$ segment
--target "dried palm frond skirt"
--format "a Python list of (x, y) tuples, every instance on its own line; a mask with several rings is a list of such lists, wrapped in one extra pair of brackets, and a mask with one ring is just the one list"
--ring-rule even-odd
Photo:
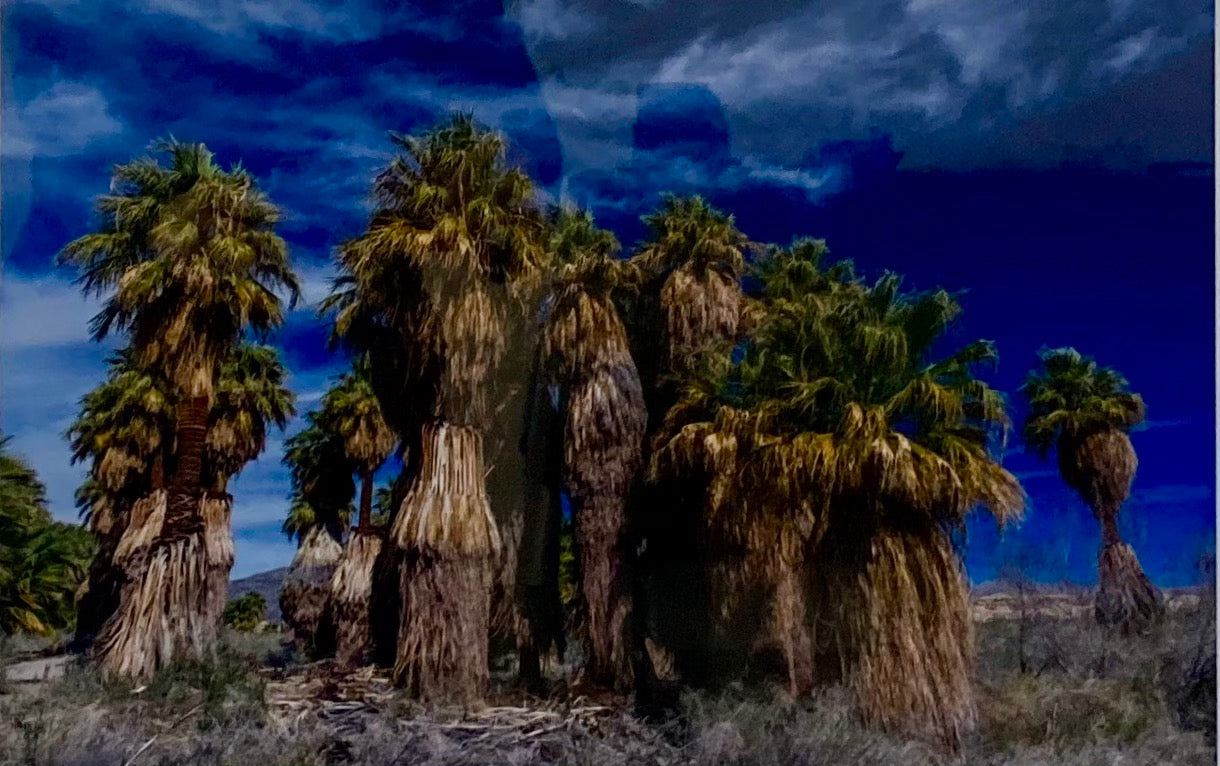
[(1120, 542), (1105, 545), (1098, 556), (1099, 586), (1095, 607), (1096, 620), (1101, 624), (1117, 627), (1124, 634), (1143, 632), (1161, 619), (1165, 611), (1164, 601), (1161, 593), (1144, 573), (1131, 546), (1125, 543)]
[(229, 525), (231, 498), (227, 495), (204, 496), (200, 501), (201, 526), (169, 537), (163, 536), (168, 494), (160, 489), (133, 504), (128, 525), (114, 551), (113, 562), (121, 582), (117, 607), (103, 627), (93, 649), (104, 674), (145, 677), (176, 660), (201, 657), (212, 649), (215, 643), (227, 595), (229, 573), (233, 562), (233, 545)]
[(332, 605), (336, 627), (336, 658), (340, 664), (351, 666), (363, 665), (371, 660), (373, 638), (371, 629), (374, 568), (384, 542), (379, 530), (359, 530), (352, 533), (332, 577), (331, 584)]
[(335, 569), (342, 555), (342, 548), (337, 540), (322, 527), (316, 527), (308, 531), (296, 553), (280, 591), (279, 600), (285, 624), (289, 628), (296, 643), (307, 655), (316, 659), (329, 655), (335, 648), (335, 625), (331, 605), (331, 584)]
[(828, 670), (849, 688), (865, 721), (888, 731), (925, 739), (956, 753), (965, 734), (974, 727), (976, 716), (972, 693), (972, 633), (964, 575), (948, 540), (938, 528), (919, 531), (878, 530), (871, 534), (827, 535), (811, 563), (815, 578), (814, 622), (815, 670), (826, 676)]

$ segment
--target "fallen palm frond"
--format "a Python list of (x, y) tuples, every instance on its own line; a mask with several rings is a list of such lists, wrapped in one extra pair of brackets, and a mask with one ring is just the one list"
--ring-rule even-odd
[(331, 598), (336, 627), (336, 659), (339, 664), (350, 666), (362, 665), (370, 661), (373, 648), (371, 626), (372, 596), (374, 584), (374, 568), (383, 543), (381, 530), (355, 530), (350, 536), (331, 580)]
[(285, 623), (290, 630), (295, 641), (312, 657), (322, 657), (333, 651), (335, 638), (335, 624), (332, 610), (331, 587), (332, 579), (343, 552), (342, 546), (324, 526), (318, 525), (309, 530), (298, 549), (280, 591), (279, 600)]

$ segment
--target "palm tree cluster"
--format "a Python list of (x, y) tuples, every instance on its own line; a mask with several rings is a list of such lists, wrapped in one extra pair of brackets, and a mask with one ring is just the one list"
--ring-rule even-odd
[[(292, 634), (312, 655), (391, 665), (394, 681), (421, 699), (475, 700), (486, 692), (495, 640), (515, 641), (522, 683), (541, 684), (541, 660), (575, 632), (583, 651), (581, 685), (649, 695), (657, 682), (656, 657), (667, 656), (685, 684), (713, 684), (774, 667), (797, 698), (830, 683), (849, 688), (863, 717), (883, 728), (928, 736), (953, 749), (973, 723), (971, 624), (958, 542), (968, 513), (983, 508), (1003, 524), (1021, 516), (1025, 493), (1000, 461), (1011, 428), (1005, 398), (978, 377), (998, 356), (990, 341), (950, 345), (962, 305), (946, 290), (912, 291), (892, 272), (866, 281), (848, 261), (829, 263), (824, 241), (802, 238), (785, 247), (752, 243), (728, 215), (698, 197), (667, 197), (644, 221), (649, 234), (630, 254), (585, 211), (544, 204), (528, 175), (508, 163), (506, 139), (461, 114), (418, 136), (392, 135), (397, 154), (375, 178), (368, 227), (336, 250), (338, 278), (320, 308), (353, 362), (285, 446), (294, 494), (283, 532), (300, 543), (280, 599)], [(216, 576), (231, 564), (226, 481), (264, 448), (268, 424), (283, 425), (293, 406), (273, 350), (243, 340), (273, 328), (283, 317), (276, 289), (296, 289), (272, 206), (240, 168), (222, 172), (202, 147), (168, 142), (169, 168), (145, 159), (116, 169), (113, 193), (101, 199), (102, 228), (65, 248), (88, 289), (107, 296), (94, 333), (124, 330), (130, 341), (70, 432), (75, 455), (93, 468), (79, 498), (99, 544), (78, 629), (110, 671), (140, 674), (207, 647), (219, 618)], [(1098, 616), (1131, 628), (1155, 618), (1158, 599), (1113, 525), (1136, 464), (1126, 431), (1143, 417), (1143, 405), (1118, 376), (1069, 351), (1055, 351), (1022, 388), (1032, 404), (1024, 439), (1043, 453), (1055, 448), (1065, 480), (1089, 502), (1106, 528)], [(394, 453), (403, 465), (396, 481), (375, 491), (374, 475)], [(571, 569), (571, 611), (561, 603), (560, 572)]]

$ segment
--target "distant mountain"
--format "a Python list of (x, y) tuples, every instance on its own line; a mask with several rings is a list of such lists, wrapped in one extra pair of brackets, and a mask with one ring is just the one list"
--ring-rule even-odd
[(228, 595), (229, 599), (233, 599), (250, 592), (256, 592), (263, 596), (267, 604), (266, 619), (270, 622), (279, 622), (282, 617), (279, 606), (279, 592), (283, 581), (288, 571), (287, 566), (255, 574), (244, 578), (230, 581)]

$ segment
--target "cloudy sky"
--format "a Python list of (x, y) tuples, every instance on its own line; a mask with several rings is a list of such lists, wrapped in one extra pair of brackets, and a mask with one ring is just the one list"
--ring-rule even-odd
[[(701, 191), (733, 213), (755, 240), (784, 242), (800, 233), (826, 237), (836, 255), (853, 258), (870, 275), (894, 267), (916, 286), (967, 290), (960, 339), (992, 337), (1002, 353), (993, 383), (1013, 393), (1039, 346), (1072, 344), (1123, 370), (1148, 401), (1151, 423), (1133, 437), (1142, 463), (1125, 523), (1152, 575), (1165, 584), (1188, 581), (1198, 555), (1214, 548), (1213, 135), (1212, 10), (1207, 2), (928, 0), (845, 2), (568, 2), (545, 0), (390, 3), (287, 0), (15, 0), (4, 4), (0, 320), (0, 427), (42, 473), (57, 517), (73, 519), (72, 492), (81, 478), (62, 437), (79, 397), (101, 379), (107, 348), (88, 343), (85, 323), (95, 309), (52, 262), (59, 247), (90, 228), (92, 199), (107, 189), (109, 169), (166, 135), (207, 143), (224, 163), (242, 161), (286, 212), (282, 228), (311, 302), (326, 294), (332, 245), (361, 230), (370, 178), (389, 157), (388, 131), (419, 131), (456, 108), (504, 130), (546, 196), (586, 204), (628, 244), (641, 235), (638, 219), (664, 190)], [(986, 579), (1007, 556), (1037, 551), (1044, 576), (1089, 581), (1097, 537), (1096, 525), (1053, 473), (1015, 444), (1007, 462), (1022, 475), (1033, 504), (1027, 522), (1001, 540), (985, 522), (971, 526), (967, 563), (975, 579)], [(235, 482), (236, 576), (287, 563), (293, 548), (277, 534), (289, 486), (279, 461), (283, 435)], [(323, 324), (305, 304), (278, 335), (303, 410), (311, 406), (343, 363), (325, 352)]]

